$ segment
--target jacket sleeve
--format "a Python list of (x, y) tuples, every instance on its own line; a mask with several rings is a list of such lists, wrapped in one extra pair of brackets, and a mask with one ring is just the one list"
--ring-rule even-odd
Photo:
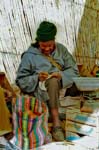
[(29, 56), (27, 55), (29, 54), (24, 54), (23, 56), (17, 72), (16, 83), (19, 87), (21, 90), (22, 91), (26, 93), (30, 93), (34, 92), (35, 89), (38, 83), (38, 76), (39, 75), (35, 74), (35, 66), (33, 66), (33, 62), (31, 66), (31, 60)]
[(64, 65), (64, 69), (61, 73), (62, 77), (62, 82), (63, 88), (66, 87), (70, 87), (73, 83), (73, 77), (75, 77), (79, 76), (79, 73), (78, 68), (76, 62), (73, 57), (68, 51), (65, 47), (63, 47), (64, 55), (63, 54)]

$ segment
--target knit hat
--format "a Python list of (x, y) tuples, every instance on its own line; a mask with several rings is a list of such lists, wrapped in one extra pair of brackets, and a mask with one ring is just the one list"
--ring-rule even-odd
[(42, 21), (44, 22), (40, 22), (42, 23), (40, 24), (38, 29), (37, 30), (36, 35), (37, 33), (37, 37), (36, 40), (39, 41), (45, 41), (54, 40), (55, 38), (56, 32), (57, 34), (57, 29), (55, 25), (54, 24), (47, 21)]

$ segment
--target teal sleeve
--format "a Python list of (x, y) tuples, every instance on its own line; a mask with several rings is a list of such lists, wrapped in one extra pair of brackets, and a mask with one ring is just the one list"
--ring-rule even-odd
[[(38, 83), (38, 76), (39, 75), (35, 74), (35, 70), (33, 68), (33, 64), (31, 69), (31, 62), (28, 55), (27, 54), (23, 56), (17, 72), (16, 83), (23, 92), (29, 93), (34, 92), (35, 89)], [(35, 69), (35, 66), (34, 67)]]

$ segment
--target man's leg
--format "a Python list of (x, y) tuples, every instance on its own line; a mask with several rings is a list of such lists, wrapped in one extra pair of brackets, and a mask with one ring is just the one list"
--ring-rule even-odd
[(67, 88), (65, 95), (66, 96), (74, 96), (72, 97), (77, 96), (81, 95), (81, 93), (77, 88), (74, 82), (73, 85), (69, 88)]
[[(58, 129), (56, 134), (54, 134), (55, 136), (53, 137), (57, 140), (64, 140), (64, 136), (61, 130), (60, 129), (60, 122), (58, 109), (59, 97), (59, 92), (61, 88), (61, 84), (60, 81), (59, 81), (55, 78), (50, 78), (50, 79), (46, 81), (46, 87), (48, 92), (49, 98), (49, 110), (51, 114), (53, 122), (53, 132), (55, 128)], [(58, 138), (58, 134), (60, 134), (59, 136)]]

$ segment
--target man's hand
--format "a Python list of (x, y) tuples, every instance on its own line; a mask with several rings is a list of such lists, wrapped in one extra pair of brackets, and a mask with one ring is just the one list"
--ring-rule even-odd
[(53, 77), (58, 78), (56, 79), (61, 80), (62, 77), (60, 73), (58, 72), (54, 72), (50, 75)]
[(48, 72), (40, 72), (38, 76), (39, 80), (41, 81), (45, 81), (48, 77), (49, 73), (48, 75)]

